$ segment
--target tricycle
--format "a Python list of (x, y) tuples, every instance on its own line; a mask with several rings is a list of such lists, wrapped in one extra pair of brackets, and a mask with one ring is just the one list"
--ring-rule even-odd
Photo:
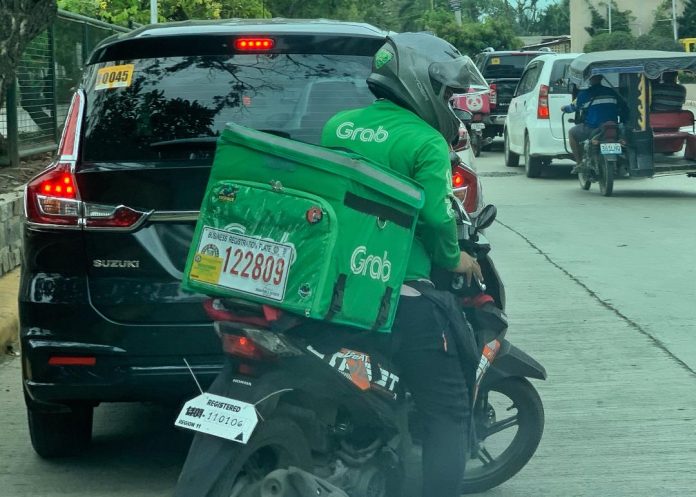
[[(593, 183), (598, 181), (601, 195), (612, 196), (615, 177), (643, 178), (679, 174), (696, 177), (696, 129), (694, 125), (694, 116), (691, 111), (678, 108), (671, 110), (651, 110), (652, 85), (666, 72), (687, 71), (696, 73), (696, 53), (634, 50), (616, 50), (584, 54), (577, 57), (570, 65), (569, 78), (575, 88), (585, 86), (593, 76), (602, 75), (604, 84), (613, 87), (619, 102), (619, 121), (603, 123), (582, 145), (583, 157), (578, 176), (581, 188), (588, 191)], [(567, 136), (565, 128), (563, 134), (567, 143)]]

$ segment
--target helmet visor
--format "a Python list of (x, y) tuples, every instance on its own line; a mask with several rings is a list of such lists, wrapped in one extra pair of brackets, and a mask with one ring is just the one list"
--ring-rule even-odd
[(447, 88), (446, 92), (457, 93), (464, 93), (472, 86), (488, 88), (487, 83), (471, 59), (466, 56), (461, 56), (456, 58), (445, 61), (433, 62), (429, 67), (429, 72), (430, 78)]

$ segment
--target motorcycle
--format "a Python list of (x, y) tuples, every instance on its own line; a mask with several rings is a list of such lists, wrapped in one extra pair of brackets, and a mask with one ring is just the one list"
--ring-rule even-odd
[[(176, 497), (304, 497), (315, 495), (338, 497), (420, 497), (420, 428), (410, 395), (400, 380), (398, 368), (388, 358), (374, 333), (352, 330), (276, 312), (270, 308), (232, 299), (211, 299), (205, 303), (227, 356), (223, 369), (208, 391), (184, 404), (175, 425), (197, 431), (177, 484)], [(451, 198), (458, 220), (459, 245), (479, 260), (485, 280), (467, 287), (463, 276), (443, 271), (433, 273), (433, 283), (456, 294), (474, 330), (478, 360), (471, 396), (470, 456), (463, 483), (463, 493), (482, 492), (510, 479), (531, 459), (540, 441), (544, 425), (544, 411), (540, 397), (528, 378), (545, 379), (547, 374), (542, 365), (506, 340), (505, 290), (489, 255), (491, 247), (482, 232), (494, 222), (497, 210), (490, 204), (472, 221), (459, 200)]]
[(458, 118), (464, 123), (469, 134), (472, 151), (475, 157), (479, 157), (482, 149), (492, 142), (492, 137), (484, 137), (484, 131), (486, 128), (484, 121), (484, 117), (490, 113), (489, 95), (485, 92), (477, 91), (473, 91), (467, 94), (455, 95), (452, 100), (453, 109)]

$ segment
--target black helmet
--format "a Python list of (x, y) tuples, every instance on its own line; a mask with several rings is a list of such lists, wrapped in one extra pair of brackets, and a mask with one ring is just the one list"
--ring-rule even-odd
[(472, 85), (488, 86), (470, 58), (462, 55), (454, 46), (442, 39), (427, 33), (401, 33), (388, 36), (385, 44), (379, 49), (374, 58), (372, 72), (367, 79), (368, 86), (378, 98), (386, 98), (412, 111), (436, 129), (451, 143), (458, 137), (460, 120), (453, 114), (449, 101), (453, 93), (464, 93)]

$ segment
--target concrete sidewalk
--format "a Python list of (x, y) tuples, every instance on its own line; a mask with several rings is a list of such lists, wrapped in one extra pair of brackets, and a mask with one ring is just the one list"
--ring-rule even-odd
[(18, 340), (18, 307), (17, 300), (19, 285), (20, 268), (17, 268), (0, 277), (0, 355), (7, 350), (7, 346), (13, 346)]

